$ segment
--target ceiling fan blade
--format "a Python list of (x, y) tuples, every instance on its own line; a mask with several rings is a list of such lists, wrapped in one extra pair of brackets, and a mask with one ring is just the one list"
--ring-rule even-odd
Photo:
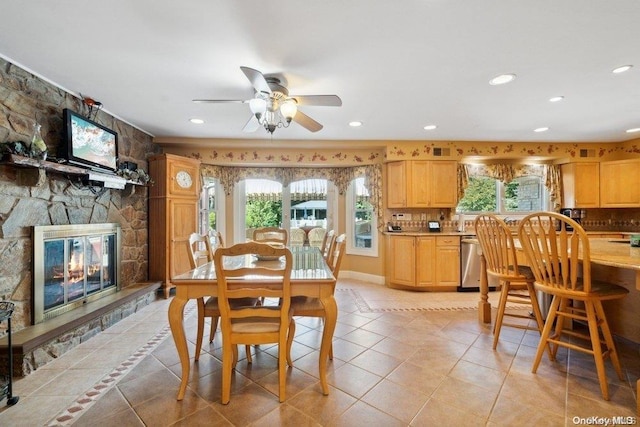
[(266, 79), (263, 74), (259, 71), (248, 67), (241, 66), (240, 68), (251, 83), (255, 90), (259, 93), (263, 92), (264, 93), (270, 94), (272, 93), (271, 89), (268, 84)]
[(242, 128), (243, 132), (254, 132), (261, 126), (258, 120), (255, 115), (252, 115), (245, 125), (243, 129)]
[(336, 95), (294, 95), (289, 98), (294, 98), (299, 105), (327, 106), (342, 106), (342, 102), (340, 98)]
[(299, 124), (308, 130), (312, 132), (316, 132), (322, 129), (324, 126), (319, 123), (305, 114), (298, 110), (294, 117), (293, 116), (293, 121)]
[(198, 103), (246, 103), (249, 101), (243, 100), (236, 100), (216, 99), (195, 99), (191, 102)]

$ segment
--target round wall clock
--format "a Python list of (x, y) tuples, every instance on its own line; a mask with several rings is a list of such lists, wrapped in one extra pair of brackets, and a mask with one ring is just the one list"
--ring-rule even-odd
[(188, 172), (184, 171), (179, 171), (176, 175), (176, 180), (179, 186), (186, 189), (186, 188), (190, 188), (192, 185), (192, 178), (190, 174)]

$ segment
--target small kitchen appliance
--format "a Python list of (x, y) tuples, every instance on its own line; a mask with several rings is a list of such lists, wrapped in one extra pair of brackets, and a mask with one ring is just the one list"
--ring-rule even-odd
[[(578, 209), (563, 208), (559, 210), (561, 214), (566, 216), (572, 219), (578, 223), (579, 224), (581, 224), (581, 211), (582, 210)], [(573, 231), (573, 227), (567, 224), (566, 225), (566, 230), (569, 231)], [(558, 232), (559, 231), (561, 227), (561, 223), (559, 221), (557, 228)]]

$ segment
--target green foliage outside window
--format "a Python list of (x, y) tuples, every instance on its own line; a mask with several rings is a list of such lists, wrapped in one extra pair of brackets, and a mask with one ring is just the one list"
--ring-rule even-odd
[(246, 210), (246, 228), (271, 227), (279, 227), (282, 221), (282, 201), (254, 200), (252, 201), (247, 201)]
[(487, 177), (469, 177), (469, 185), (466, 190), (464, 197), (460, 200), (457, 210), (463, 212), (495, 212), (497, 208), (497, 199), (495, 179)]

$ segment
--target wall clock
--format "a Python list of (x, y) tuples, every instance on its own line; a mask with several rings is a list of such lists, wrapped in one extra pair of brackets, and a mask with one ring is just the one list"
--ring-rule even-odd
[(187, 189), (191, 187), (192, 185), (192, 178), (190, 174), (186, 171), (179, 171), (176, 175), (176, 180), (178, 185), (183, 188)]

